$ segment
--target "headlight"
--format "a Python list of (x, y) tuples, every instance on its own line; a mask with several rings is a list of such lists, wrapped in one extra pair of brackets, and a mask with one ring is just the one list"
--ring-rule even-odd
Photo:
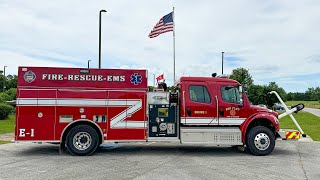
[(279, 120), (275, 117), (274, 116), (274, 120), (276, 124), (279, 124)]

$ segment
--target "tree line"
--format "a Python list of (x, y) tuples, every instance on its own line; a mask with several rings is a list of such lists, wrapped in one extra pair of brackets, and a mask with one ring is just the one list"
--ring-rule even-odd
[(5, 77), (1, 71), (0, 73), (0, 120), (6, 119), (13, 111), (14, 113), (14, 108), (6, 103), (8, 102), (16, 99), (17, 78), (17, 75), (8, 75)]
[(310, 101), (316, 101), (320, 100), (320, 87), (315, 87), (317, 88), (307, 88), (309, 89), (304, 92), (305, 93), (296, 92), (292, 93), (294, 92), (289, 92), (287, 95), (287, 100), (290, 101), (297, 101), (301, 100)]
[(239, 68), (233, 69), (229, 79), (233, 79), (238, 81), (238, 82), (242, 84), (244, 90), (247, 91), (249, 100), (251, 103), (256, 105), (259, 104), (264, 104), (270, 107), (272, 107), (274, 103), (278, 103), (278, 99), (273, 95), (268, 95), (267, 93), (271, 91), (276, 91), (281, 97), (284, 101), (319, 101), (320, 103), (320, 87), (312, 88), (308, 88), (304, 93), (302, 92), (290, 92), (288, 93), (281, 87), (275, 82), (269, 82), (269, 84), (265, 85), (258, 85), (254, 84), (252, 77), (247, 69), (241, 67)]
[(0, 78), (0, 103), (5, 103), (7, 101), (15, 100), (16, 98), (17, 79), (17, 75), (8, 75), (5, 77), (1, 71)]

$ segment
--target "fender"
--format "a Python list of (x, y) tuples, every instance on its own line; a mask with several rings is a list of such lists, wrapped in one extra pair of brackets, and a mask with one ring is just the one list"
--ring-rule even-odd
[(104, 137), (101, 129), (96, 123), (91, 120), (85, 119), (77, 119), (79, 120), (75, 120), (67, 125), (63, 130), (60, 137), (60, 141), (61, 143), (63, 139), (62, 139), (66, 130), (69, 127), (73, 124), (76, 123), (85, 122), (89, 122), (95, 126), (99, 129), (102, 140), (102, 144), (104, 141)]
[(247, 118), (240, 126), (240, 129), (242, 133), (242, 140), (245, 144), (245, 141), (247, 130), (250, 124), (255, 121), (261, 121), (266, 122), (266, 121), (270, 123), (274, 126), (276, 131), (278, 131), (280, 129), (280, 125), (278, 120), (277, 117), (270, 113), (263, 112), (259, 112), (257, 113), (256, 113)]

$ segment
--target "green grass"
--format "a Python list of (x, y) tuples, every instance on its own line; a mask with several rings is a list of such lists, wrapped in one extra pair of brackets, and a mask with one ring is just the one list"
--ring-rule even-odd
[(2, 144), (6, 144), (11, 142), (9, 141), (4, 141), (0, 140), (0, 145)]
[(0, 134), (8, 133), (12, 133), (14, 132), (15, 122), (15, 117), (14, 115), (10, 115), (7, 119), (3, 120), (0, 120)]
[[(315, 141), (320, 141), (320, 117), (319, 117), (307, 112), (301, 112), (301, 111), (297, 114), (294, 113), (293, 115), (301, 127), (304, 132), (308, 135)], [(294, 123), (289, 116), (287, 116), (281, 119), (279, 119), (280, 123), (280, 127), (283, 129), (293, 129), (298, 130)], [(282, 111), (278, 113), (280, 114), (284, 111)]]
[(320, 102), (318, 101), (286, 101), (285, 104), (290, 107), (291, 105), (295, 105), (301, 103), (302, 103), (306, 106), (305, 107), (311, 108), (315, 108), (320, 109)]

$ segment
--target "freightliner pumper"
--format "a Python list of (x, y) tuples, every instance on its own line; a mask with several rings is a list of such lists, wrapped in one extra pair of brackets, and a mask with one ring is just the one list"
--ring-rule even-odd
[[(300, 131), (282, 130), (278, 119), (285, 116), (302, 109), (304, 105), (298, 105), (289, 110), (285, 105), (286, 112), (279, 116), (277, 112), (264, 108), (250, 105), (246, 93), (242, 91), (242, 86), (237, 81), (220, 77), (181, 77), (175, 84), (176, 91), (171, 92), (159, 91), (148, 92), (147, 81), (147, 71), (139, 69), (98, 69), (76, 68), (32, 67), (19, 67), (18, 74), (18, 80), (16, 110), (16, 118), (15, 141), (19, 142), (24, 141), (37, 142), (60, 143), (61, 152), (66, 148), (72, 155), (91, 155), (101, 143), (142, 142), (166, 142), (182, 144), (225, 146), (236, 146), (255, 155), (267, 155), (273, 151), (276, 139), (296, 139), (300, 137), (300, 132), (304, 134), (298, 123), (293, 119)], [(276, 92), (270, 92), (277, 95), (278, 99), (284, 104)]]

